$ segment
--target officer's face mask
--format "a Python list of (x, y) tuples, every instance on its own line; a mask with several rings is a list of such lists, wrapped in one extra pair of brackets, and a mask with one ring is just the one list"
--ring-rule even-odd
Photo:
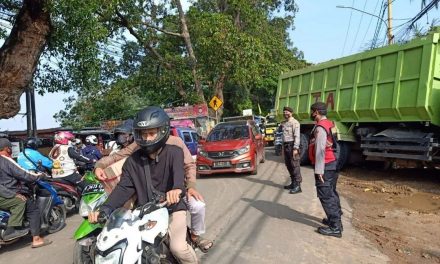
[(316, 116), (315, 113), (317, 111), (313, 111), (310, 115), (310, 119), (313, 121), (315, 121)]

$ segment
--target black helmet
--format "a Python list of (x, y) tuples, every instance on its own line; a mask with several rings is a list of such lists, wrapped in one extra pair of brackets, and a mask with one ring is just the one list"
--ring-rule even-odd
[(120, 133), (133, 134), (133, 119), (129, 119), (125, 121), (123, 121), (125, 122), (119, 125), (115, 128), (113, 133), (116, 135), (116, 134)]
[[(137, 144), (149, 154), (153, 153), (163, 147), (168, 139), (170, 134), (170, 119), (169, 117), (162, 108), (154, 106), (149, 106), (138, 113), (135, 118), (133, 126), (134, 132), (134, 137)], [(152, 129), (154, 128), (159, 128), (157, 136), (155, 140), (149, 141), (143, 139), (142, 134), (143, 130)]]
[(116, 143), (120, 145), (124, 145), (131, 144), (133, 141), (133, 119), (128, 119), (123, 123), (116, 127), (113, 132), (115, 137)]
[(30, 148), (36, 150), (37, 150), (40, 145), (42, 144), (41, 140), (37, 138), (28, 138), (25, 143), (25, 148)]

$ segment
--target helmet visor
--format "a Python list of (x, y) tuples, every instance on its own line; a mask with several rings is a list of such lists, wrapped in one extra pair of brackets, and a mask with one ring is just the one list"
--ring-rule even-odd
[(149, 129), (142, 128), (134, 129), (134, 136), (137, 143), (141, 146), (145, 147), (153, 145), (160, 141), (162, 138), (166, 136), (168, 131), (169, 131), (169, 127), (167, 126), (161, 126), (163, 127), (155, 128), (147, 128)]

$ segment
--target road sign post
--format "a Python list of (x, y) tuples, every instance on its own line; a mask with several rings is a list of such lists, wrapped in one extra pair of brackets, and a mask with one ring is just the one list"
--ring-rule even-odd
[(217, 123), (219, 122), (218, 118), (218, 114), (217, 111), (223, 104), (222, 100), (217, 97), (218, 96), (213, 96), (209, 103), (209, 106), (214, 110), (216, 115), (216, 119)]

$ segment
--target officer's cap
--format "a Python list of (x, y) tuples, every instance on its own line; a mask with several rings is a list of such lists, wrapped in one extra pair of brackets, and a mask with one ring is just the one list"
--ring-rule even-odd
[(313, 104), (312, 103), (311, 110), (313, 111), (317, 111), (315, 110), (322, 111), (326, 111), (327, 109), (327, 105), (325, 103), (321, 102), (317, 102)]
[(288, 112), (293, 113), (293, 109), (291, 107), (285, 106), (283, 107), (283, 111), (290, 111)]

